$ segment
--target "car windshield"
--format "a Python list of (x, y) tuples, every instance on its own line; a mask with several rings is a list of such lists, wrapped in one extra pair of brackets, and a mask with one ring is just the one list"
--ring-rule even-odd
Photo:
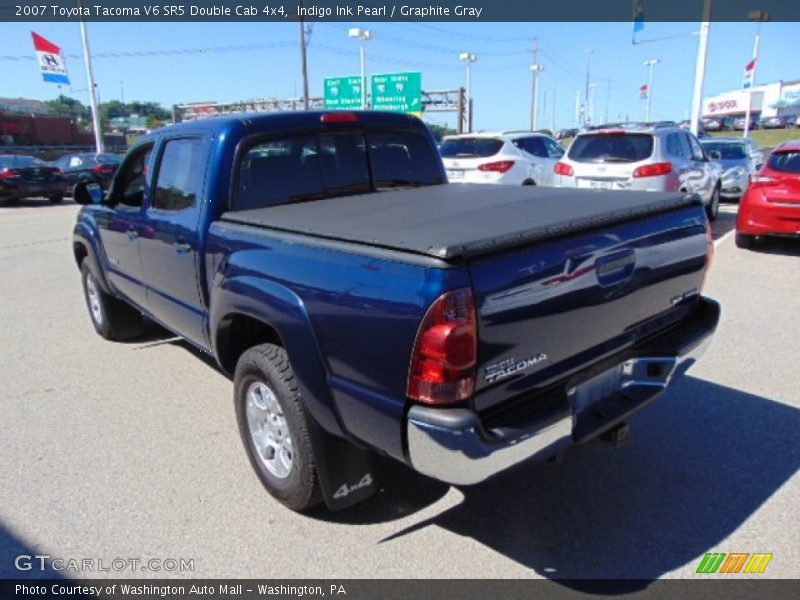
[(725, 160), (747, 159), (747, 155), (745, 147), (743, 144), (731, 143), (703, 143), (702, 145), (707, 154), (711, 154), (713, 152), (719, 153), (720, 159)]
[(445, 139), (440, 148), (440, 153), (443, 158), (483, 158), (492, 156), (498, 153), (504, 144), (502, 140), (490, 138), (457, 138), (457, 139)]
[(776, 152), (771, 155), (768, 161), (768, 167), (775, 171), (790, 173), (800, 173), (800, 151), (789, 151), (787, 152)]
[(35, 166), (41, 166), (47, 164), (43, 161), (35, 157), (31, 156), (5, 155), (0, 157), (0, 168), (23, 168)]
[(649, 134), (629, 133), (598, 133), (578, 136), (569, 148), (568, 157), (578, 162), (637, 162), (649, 158), (653, 150), (653, 136)]

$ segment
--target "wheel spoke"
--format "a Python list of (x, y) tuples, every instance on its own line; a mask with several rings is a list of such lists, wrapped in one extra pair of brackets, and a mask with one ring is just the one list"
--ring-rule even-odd
[(291, 473), (294, 457), (294, 452), (287, 423), (278, 399), (273, 391), (266, 383), (258, 381), (251, 384), (246, 393), (246, 416), (251, 442), (260, 461), (271, 474), (281, 479), (285, 478)]

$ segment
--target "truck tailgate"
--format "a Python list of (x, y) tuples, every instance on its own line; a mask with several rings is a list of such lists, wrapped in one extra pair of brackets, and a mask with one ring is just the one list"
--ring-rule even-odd
[(656, 330), (666, 328), (686, 315), (686, 308), (698, 300), (706, 266), (708, 246), (705, 214), (700, 206), (691, 206), (526, 246), (470, 260), (469, 266), (476, 297), (479, 333), (477, 389), (473, 407), (480, 411), (504, 401), (543, 389), (574, 371), (617, 352)]

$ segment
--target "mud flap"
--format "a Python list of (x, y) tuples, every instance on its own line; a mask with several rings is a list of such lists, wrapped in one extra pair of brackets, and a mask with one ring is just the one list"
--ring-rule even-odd
[(376, 465), (370, 452), (356, 447), (347, 441), (327, 433), (311, 419), (311, 439), (317, 461), (317, 471), (320, 487), (324, 501), (329, 509), (335, 511), (350, 507), (372, 496), (379, 489), (376, 474)]

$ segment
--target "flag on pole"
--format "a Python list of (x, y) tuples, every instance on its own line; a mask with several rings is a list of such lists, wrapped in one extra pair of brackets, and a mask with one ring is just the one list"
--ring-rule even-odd
[(38, 61), (44, 81), (53, 83), (70, 85), (70, 83), (62, 53), (61, 48), (35, 32), (31, 32)]
[(644, 0), (633, 0), (633, 13), (634, 35), (638, 32), (644, 29)]
[(755, 71), (757, 59), (754, 58), (746, 65), (744, 75), (743, 84), (743, 88), (750, 88), (753, 83), (753, 79)]
[(645, 100), (648, 96), (649, 91), (649, 87), (648, 84), (645, 84), (640, 87), (640, 98)]

